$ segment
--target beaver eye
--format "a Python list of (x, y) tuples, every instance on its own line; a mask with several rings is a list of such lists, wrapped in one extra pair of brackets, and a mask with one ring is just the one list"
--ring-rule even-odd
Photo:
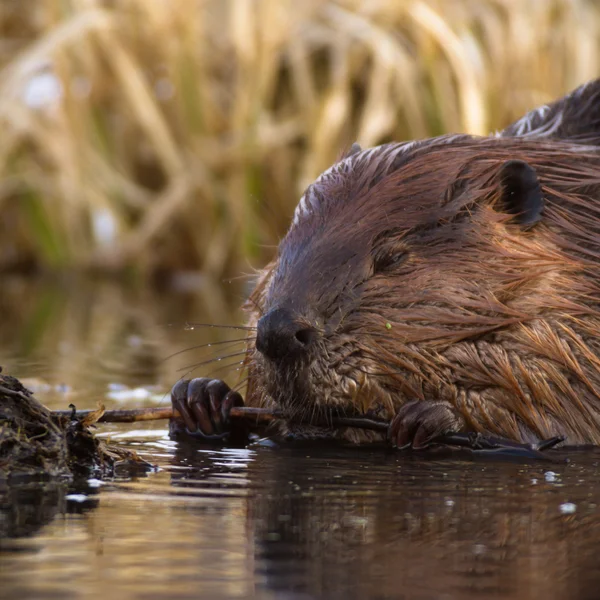
[(393, 252), (388, 251), (377, 253), (374, 258), (373, 265), (374, 272), (375, 274), (392, 270), (405, 262), (408, 257), (408, 252), (404, 250)]

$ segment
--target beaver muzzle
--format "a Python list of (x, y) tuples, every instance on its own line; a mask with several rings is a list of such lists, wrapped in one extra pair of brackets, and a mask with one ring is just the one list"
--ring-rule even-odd
[(276, 364), (284, 362), (301, 362), (307, 358), (311, 348), (320, 337), (318, 330), (307, 324), (289, 309), (283, 308), (276, 308), (271, 310), (258, 321), (256, 344), (256, 349), (267, 359)]

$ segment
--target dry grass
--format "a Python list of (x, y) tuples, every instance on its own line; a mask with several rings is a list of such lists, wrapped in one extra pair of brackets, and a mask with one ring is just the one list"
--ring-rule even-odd
[[(600, 9), (587, 0), (174, 0), (4, 0), (0, 5), (0, 124), (0, 267), (132, 269), (143, 277), (176, 269), (199, 269), (216, 276), (261, 264), (281, 235), (303, 187), (355, 140), (366, 146), (393, 139), (417, 138), (453, 130), (483, 134), (599, 74), (600, 40)], [(46, 80), (46, 97), (36, 105), (35, 91)]]

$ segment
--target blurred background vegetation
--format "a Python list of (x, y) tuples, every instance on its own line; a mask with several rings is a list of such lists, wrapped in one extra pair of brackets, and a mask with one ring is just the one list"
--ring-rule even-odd
[(122, 273), (140, 279), (168, 279), (173, 273), (199, 272), (218, 279), (262, 265), (272, 253), (305, 186), (355, 140), (366, 146), (453, 131), (486, 134), (600, 73), (600, 6), (591, 0), (4, 0), (0, 4), (0, 271), (96, 271)]

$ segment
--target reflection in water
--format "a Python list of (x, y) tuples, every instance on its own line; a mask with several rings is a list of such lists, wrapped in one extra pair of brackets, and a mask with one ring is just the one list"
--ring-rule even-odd
[(65, 484), (60, 482), (44, 483), (27, 483), (8, 485), (4, 482), (0, 482), (0, 539), (33, 535), (44, 525), (51, 521), (56, 515), (65, 511), (66, 504), (65, 495), (67, 489)]
[[(161, 467), (147, 476), (117, 479), (98, 489), (86, 489), (91, 499), (81, 504), (66, 501), (63, 487), (0, 489), (0, 586), (3, 598), (264, 598), (525, 599), (597, 599), (600, 582), (600, 451), (570, 453), (571, 462), (525, 463), (466, 460), (464, 454), (411, 456), (385, 450), (316, 445), (213, 450), (196, 444), (179, 445), (167, 439), (163, 423), (142, 426), (103, 426), (118, 442)], [(3, 344), (0, 362), (17, 375), (67, 383), (78, 398), (106, 400), (107, 382), (167, 388), (177, 377), (176, 368), (201, 359), (202, 352), (165, 363), (160, 358), (187, 346), (208, 341), (207, 336), (164, 325), (189, 319), (229, 322), (233, 317), (206, 309), (201, 300), (120, 291), (105, 285), (75, 292), (60, 291), (48, 302), (44, 290), (10, 291), (0, 301), (9, 318), (0, 325)], [(64, 407), (65, 397), (48, 395), (48, 401)], [(129, 336), (138, 336), (139, 345), (126, 344)], [(209, 333), (215, 341), (221, 333), (215, 330)]]
[[(224, 296), (222, 288), (206, 285), (193, 293), (160, 293), (142, 289), (121, 287), (102, 281), (76, 280), (50, 284), (9, 277), (4, 281), (0, 300), (0, 340), (0, 364), (5, 372), (26, 380), (40, 398), (52, 408), (65, 408), (72, 400), (81, 407), (94, 407), (98, 399), (110, 406), (114, 403), (106, 396), (110, 384), (123, 384), (129, 386), (156, 386), (164, 394), (178, 378), (188, 373), (205, 375), (222, 367), (223, 363), (208, 364), (198, 373), (192, 366), (222, 353), (229, 354), (233, 351), (227, 344), (206, 348), (195, 348), (206, 343), (238, 338), (235, 331), (198, 327), (194, 329), (185, 328), (188, 321), (229, 324), (239, 322), (241, 317), (238, 307), (244, 292), (239, 286), (228, 285), (229, 296)], [(238, 373), (228, 376), (232, 382), (237, 381)], [(64, 389), (70, 392), (68, 399), (60, 391)]]
[[(11, 541), (1, 556), (0, 584), (10, 597), (40, 597), (51, 589), (54, 597), (78, 591), (89, 597), (158, 598), (196, 597), (375, 598), (596, 598), (600, 578), (598, 567), (600, 548), (600, 475), (597, 471), (598, 452), (573, 454), (571, 463), (522, 464), (413, 457), (383, 451), (325, 446), (211, 450), (195, 445), (181, 448), (164, 438), (128, 445), (156, 458), (163, 470), (145, 478), (110, 484), (101, 489), (96, 510), (59, 516), (34, 537)], [(573, 514), (560, 513), (565, 501), (576, 505)]]

